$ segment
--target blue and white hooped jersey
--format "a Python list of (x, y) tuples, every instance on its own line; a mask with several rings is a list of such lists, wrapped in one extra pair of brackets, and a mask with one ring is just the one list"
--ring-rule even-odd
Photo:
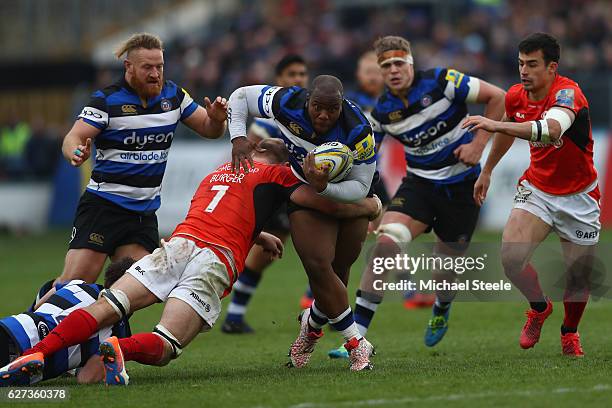
[(258, 105), (259, 113), (265, 118), (274, 119), (280, 131), (277, 136), (284, 142), (290, 153), (289, 161), (296, 176), (304, 180), (302, 165), (306, 154), (317, 146), (327, 142), (337, 141), (346, 145), (355, 153), (354, 165), (375, 163), (376, 159), (375, 144), (372, 129), (369, 121), (355, 104), (347, 99), (343, 100), (341, 115), (336, 125), (324, 135), (319, 135), (315, 133), (307, 113), (307, 90), (296, 86), (288, 88), (267, 86), (262, 89), (258, 99)]
[(90, 181), (87, 187), (88, 191), (127, 209), (139, 212), (153, 212), (161, 206), (160, 196), (162, 179), (164, 174), (169, 151), (178, 122), (190, 116), (198, 107), (188, 93), (171, 81), (166, 81), (159, 96), (149, 99), (146, 109), (142, 104), (137, 94), (124, 79), (117, 83), (93, 93), (90, 101), (78, 117), (87, 123), (101, 130), (94, 140), (96, 151), (96, 157)]
[(412, 85), (404, 99), (394, 95), (388, 90), (380, 97), (376, 106), (372, 112), (372, 121), (377, 144), (381, 141), (385, 134), (392, 136), (404, 144), (407, 164), (407, 172), (440, 184), (451, 184), (476, 176), (480, 173), (480, 165), (470, 167), (460, 162), (453, 153), (458, 146), (469, 143), (473, 140), (473, 134), (467, 129), (460, 128), (468, 114), (466, 100), (470, 95), (470, 101), (475, 99), (474, 93), (479, 87), (469, 83), (478, 80), (455, 70), (443, 68), (435, 68), (430, 70), (417, 72)]
[[(81, 280), (72, 280), (63, 285), (56, 285), (57, 291), (35, 311), (6, 317), (0, 320), (0, 326), (5, 329), (19, 349), (20, 353), (32, 347), (44, 338), (66, 317), (72, 312), (90, 305), (96, 301), (103, 286), (95, 284), (88, 284)], [(45, 359), (45, 365), (43, 379), (53, 378), (63, 374), (72, 369), (82, 367), (90, 357), (98, 353), (98, 349), (101, 342), (112, 336), (123, 338), (131, 335), (128, 320), (124, 319), (111, 327), (105, 327), (94, 334), (84, 343), (63, 349)]]

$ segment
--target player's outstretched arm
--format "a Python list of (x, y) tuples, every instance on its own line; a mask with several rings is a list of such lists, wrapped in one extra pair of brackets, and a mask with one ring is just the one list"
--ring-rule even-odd
[(311, 208), (336, 218), (350, 218), (367, 217), (372, 220), (378, 217), (382, 211), (382, 204), (380, 200), (377, 196), (370, 198), (366, 198), (353, 203), (341, 203), (324, 198), (317, 193), (311, 185), (302, 185), (293, 192), (290, 197), (291, 201), (301, 206)]
[(556, 142), (571, 125), (575, 118), (574, 112), (569, 109), (558, 107), (554, 107), (547, 112), (544, 119), (524, 122), (495, 121), (481, 116), (469, 116), (462, 126), (464, 128), (469, 128), (473, 131), (481, 129), (506, 135), (534, 142), (547, 144)]
[(62, 146), (62, 152), (64, 157), (72, 166), (77, 167), (81, 166), (90, 156), (91, 152), (91, 144), (93, 139), (102, 131), (80, 119), (76, 121), (71, 129), (65, 137)]
[[(497, 121), (503, 117), (505, 109), (505, 93), (502, 89), (475, 77), (470, 77), (470, 85), (473, 80), (476, 85), (471, 86), (467, 101), (470, 102), (485, 105), (484, 117)], [(455, 156), (463, 163), (470, 166), (474, 166), (478, 164), (481, 158), (484, 149), (492, 133), (484, 129), (480, 129), (474, 133), (474, 139), (470, 143), (459, 146), (454, 152)]]
[[(238, 88), (232, 93), (229, 99), (228, 114), (228, 127), (232, 144), (232, 164), (234, 172), (239, 173), (241, 165), (245, 173), (248, 172), (249, 166), (253, 168), (253, 162), (251, 155), (255, 145), (251, 140), (247, 139), (247, 123), (249, 116), (254, 117), (273, 117), (272, 109), (269, 109), (270, 103), (262, 102), (262, 109), (270, 111), (260, 112), (259, 100), (260, 96), (264, 97), (266, 93), (266, 89), (273, 89), (265, 85), (255, 85)], [(274, 97), (270, 93), (269, 98)]]
[(198, 106), (192, 114), (183, 120), (182, 122), (202, 137), (210, 139), (216, 139), (222, 136), (225, 132), (225, 125), (227, 117), (227, 100), (219, 96), (212, 103), (207, 96), (204, 100), (204, 107)]

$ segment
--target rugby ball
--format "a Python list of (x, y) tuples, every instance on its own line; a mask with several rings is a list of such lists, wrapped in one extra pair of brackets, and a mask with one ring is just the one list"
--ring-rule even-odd
[(315, 165), (319, 168), (325, 164), (329, 166), (330, 170), (328, 176), (328, 181), (333, 183), (341, 181), (351, 171), (353, 164), (353, 153), (349, 147), (339, 142), (327, 142), (316, 147), (313, 151), (315, 158)]

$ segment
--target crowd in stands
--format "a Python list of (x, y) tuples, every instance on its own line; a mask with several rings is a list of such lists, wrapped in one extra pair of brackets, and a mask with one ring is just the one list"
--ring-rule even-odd
[[(572, 76), (577, 73), (608, 76), (612, 68), (612, 10), (609, 0), (470, 0), (414, 2), (365, 6), (361, 4), (339, 8), (333, 0), (240, 0), (241, 6), (232, 14), (214, 18), (208, 26), (186, 37), (166, 42), (166, 76), (185, 87), (199, 102), (204, 96), (229, 95), (235, 88), (247, 84), (273, 82), (273, 67), (286, 53), (299, 53), (307, 60), (311, 74), (330, 73), (339, 76), (350, 89), (353, 85), (355, 64), (359, 55), (370, 47), (378, 36), (393, 34), (404, 36), (412, 41), (416, 68), (423, 69), (438, 66), (450, 66), (502, 86), (507, 86), (517, 80), (516, 47), (521, 38), (534, 31), (546, 31), (556, 36), (562, 45), (562, 73)], [(0, 123), (0, 180), (50, 177), (60, 154), (59, 146), (62, 136), (36, 123), (15, 122)], [(110, 84), (114, 75), (102, 70), (105, 82)]]

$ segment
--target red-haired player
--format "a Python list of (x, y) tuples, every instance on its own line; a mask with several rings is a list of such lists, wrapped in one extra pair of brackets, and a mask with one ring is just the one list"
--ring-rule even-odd
[(593, 160), (593, 146), (588, 103), (577, 83), (557, 73), (560, 49), (557, 39), (545, 33), (534, 33), (519, 43), (519, 68), (521, 83), (510, 88), (506, 96), (506, 112), (503, 121), (499, 122), (476, 116), (468, 118), (463, 126), (496, 132), (492, 148), (482, 172), (474, 187), (474, 198), (480, 205), (485, 199), (493, 169), (512, 144), (515, 137), (530, 141), (531, 164), (519, 181), (512, 211), (503, 233), (502, 260), (505, 273), (529, 301), (530, 307), (520, 338), (521, 348), (531, 348), (539, 341), (541, 329), (545, 320), (552, 312), (552, 302), (542, 292), (536, 272), (528, 262), (538, 244), (544, 240), (550, 231), (555, 231), (560, 238), (567, 269), (567, 284), (564, 296), (565, 315), (561, 329), (562, 354), (579, 357), (584, 355), (577, 328), (589, 297), (589, 276), (592, 266), (594, 248), (599, 239), (600, 223), (599, 190)]

